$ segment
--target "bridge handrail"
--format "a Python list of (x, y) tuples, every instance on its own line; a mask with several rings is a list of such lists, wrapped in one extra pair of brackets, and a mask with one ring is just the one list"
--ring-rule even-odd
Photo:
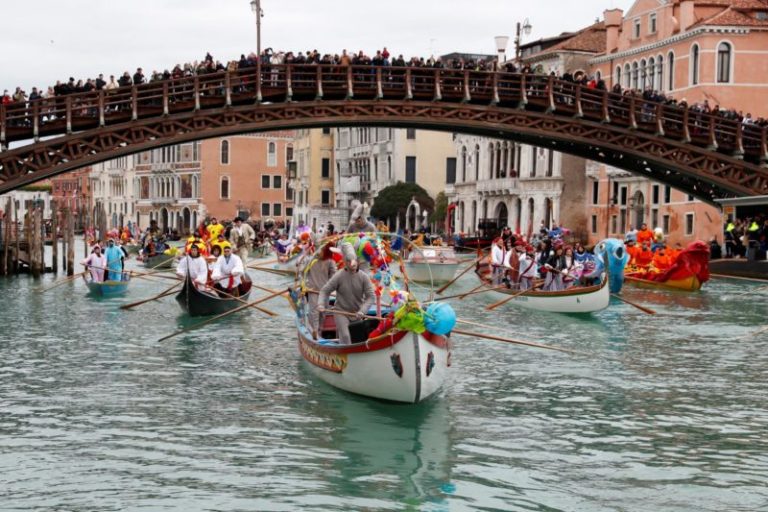
[(379, 99), (409, 99), (492, 103), (539, 110), (550, 114), (583, 117), (588, 120), (608, 123), (742, 156), (746, 154), (764, 161), (768, 158), (767, 128), (677, 104), (668, 104), (645, 98), (632, 91), (620, 93), (595, 89), (548, 75), (442, 68), (322, 64), (263, 64), (259, 67), (208, 73), (98, 91), (91, 91), (0, 105), (0, 149), (7, 147), (7, 142), (92, 128), (96, 119), (100, 126), (156, 115), (160, 109), (164, 115), (191, 109), (216, 108), (253, 100), (265, 90), (271, 98), (282, 96), (286, 99), (337, 97), (342, 91), (345, 98), (354, 98), (356, 94)]

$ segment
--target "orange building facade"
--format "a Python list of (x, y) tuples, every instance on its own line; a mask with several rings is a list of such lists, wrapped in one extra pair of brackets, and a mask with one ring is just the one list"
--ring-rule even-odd
[[(606, 52), (590, 60), (590, 72), (604, 80), (608, 90), (619, 84), (623, 89), (652, 90), (688, 104), (711, 108), (732, 109), (744, 117), (755, 119), (768, 115), (768, 2), (760, 0), (677, 0), (666, 2), (639, 0), (625, 13), (618, 9), (605, 11)], [(589, 239), (592, 244), (607, 236), (621, 236), (643, 221), (653, 228), (662, 227), (670, 243), (683, 243), (697, 239), (709, 240), (714, 236), (722, 244), (723, 217), (720, 210), (658, 183), (600, 164), (588, 165), (587, 215)]]
[(207, 217), (214, 217), (220, 220), (231, 220), (237, 215), (252, 222), (262, 223), (270, 219), (277, 224), (289, 224), (293, 211), (293, 190), (288, 187), (288, 162), (293, 160), (294, 134), (291, 130), (290, 131), (242, 135), (201, 141), (201, 199)]

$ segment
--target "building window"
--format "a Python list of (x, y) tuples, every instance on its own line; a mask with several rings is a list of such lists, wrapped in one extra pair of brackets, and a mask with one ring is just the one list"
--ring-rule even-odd
[(480, 168), (480, 146), (476, 144), (474, 155), (475, 177), (475, 181), (479, 180)]
[(323, 127), (322, 130), (322, 134), (325, 135), (329, 135), (331, 131), (332, 130), (328, 127)]
[(639, 84), (639, 67), (637, 62), (632, 63), (632, 87), (633, 89), (637, 89)]
[(273, 176), (273, 188), (276, 189), (282, 189), (282, 176), (278, 175), (274, 175), (276, 176)]
[(674, 78), (675, 70), (674, 53), (670, 52), (668, 55), (668, 91), (674, 90), (675, 82)]
[(592, 203), (593, 205), (597, 205), (599, 201), (599, 181), (594, 181), (592, 187)]
[(553, 176), (554, 166), (554, 150), (550, 149), (549, 148), (547, 157), (548, 159), (548, 163), (546, 175), (547, 177), (551, 177)]
[(597, 223), (598, 225), (597, 219), (597, 215), (592, 215), (591, 218), (591, 233), (593, 234), (597, 234), (597, 227), (598, 229)]
[(280, 203), (274, 203), (273, 206), (273, 215), (276, 216), (282, 216), (282, 204)]
[(653, 185), (652, 190), (652, 204), (658, 204), (659, 202), (660, 193), (660, 189), (659, 185)]
[(685, 225), (685, 235), (693, 235), (694, 231), (694, 213), (687, 213), (685, 219), (686, 224)]
[(467, 151), (466, 147), (462, 147), (461, 155), (462, 161), (462, 182), (466, 182), (467, 159)]
[(270, 180), (270, 176), (268, 175), (262, 175), (261, 180), (261, 188), (264, 189), (269, 189), (271, 181)]
[(655, 34), (657, 30), (657, 16), (654, 12), (649, 15), (649, 33), (651, 34)]
[(407, 156), (406, 159), (405, 182), (408, 183), (416, 183), (416, 156)]
[(723, 42), (718, 45), (717, 56), (717, 83), (730, 83), (732, 52), (732, 49), (730, 44), (726, 42)]
[(291, 207), (286, 207), (285, 212), (286, 210), (286, 216), (288, 217), (292, 217), (293, 215), (293, 208)]
[(270, 214), (270, 204), (268, 203), (262, 203), (261, 206), (261, 213), (262, 217), (268, 217)]
[(328, 158), (323, 158), (321, 162), (321, 177), (325, 179), (331, 178), (330, 177), (330, 159)]
[(624, 87), (626, 88), (630, 88), (631, 86), (631, 70), (630, 65), (628, 62), (624, 67)]
[(671, 202), (671, 186), (667, 185), (664, 190), (664, 203), (667, 204)]
[(616, 215), (612, 215), (611, 218), (611, 234), (613, 234), (617, 233), (618, 221), (618, 216)]
[(289, 162), (294, 160), (294, 150), (292, 145), (289, 143), (286, 147), (286, 162)]
[(294, 199), (294, 189), (290, 187), (286, 187), (286, 201), (293, 201)]
[(634, 20), (633, 25), (633, 38), (636, 39), (640, 38), (641, 32), (641, 20), (638, 18)]
[(656, 89), (656, 63), (653, 57), (648, 60), (647, 74), (648, 78), (646, 84), (649, 89)]
[(645, 59), (640, 60), (640, 81), (639, 85), (641, 90), (645, 90), (647, 85), (647, 64)]
[(408, 128), (406, 131), (406, 138), (409, 140), (415, 140), (416, 138), (416, 130), (411, 128)]
[(230, 144), (228, 140), (222, 140), (220, 149), (221, 153), (221, 165), (228, 165), (230, 162)]
[(658, 217), (659, 213), (658, 209), (652, 209), (651, 212), (651, 225), (654, 227), (658, 226)]
[(664, 74), (664, 67), (663, 56), (659, 55), (657, 59), (657, 76), (658, 74), (657, 83), (654, 87), (660, 91), (663, 91), (664, 85), (663, 72)]
[(221, 178), (220, 185), (220, 199), (229, 199), (230, 195), (230, 182), (229, 177), (225, 176)]
[(267, 165), (271, 167), (277, 166), (277, 158), (276, 143), (272, 142), (269, 142), (268, 147), (268, 160)]
[(530, 175), (531, 179), (536, 177), (537, 167), (537, 150), (535, 147), (531, 147), (531, 156), (532, 154), (531, 163), (531, 168)]
[(622, 71), (621, 66), (617, 66), (615, 72), (615, 84), (621, 85)]
[(330, 190), (324, 188), (321, 192), (321, 205), (326, 206), (330, 205)]
[(448, 157), (446, 160), (446, 184), (454, 184), (456, 181), (456, 173), (457, 159), (454, 157)]
[(694, 44), (691, 50), (690, 63), (691, 72), (690, 81), (690, 85), (697, 85), (699, 82), (699, 62), (700, 52), (698, 44)]
[(670, 222), (670, 215), (663, 215), (662, 222), (662, 229), (664, 233), (665, 234), (669, 234)]

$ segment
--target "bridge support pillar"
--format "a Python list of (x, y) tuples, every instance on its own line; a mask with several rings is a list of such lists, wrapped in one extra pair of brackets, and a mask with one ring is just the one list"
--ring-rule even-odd
[(413, 100), (412, 81), (411, 67), (407, 68), (405, 77), (406, 83), (406, 94), (405, 99), (408, 100)]
[(498, 71), (493, 73), (492, 82), (492, 87), (493, 91), (492, 96), (491, 105), (496, 105), (500, 102), (499, 93), (499, 88)]
[(288, 66), (286, 69), (286, 95), (285, 102), (292, 102), (292, 67)]
[(573, 117), (578, 119), (583, 118), (582, 95), (582, 86), (576, 86), (575, 93), (575, 108), (576, 110)]
[(440, 70), (436, 69), (433, 76), (434, 82), (434, 94), (433, 101), (441, 101), (442, 99), (440, 80)]
[(664, 109), (663, 104), (660, 103), (656, 105), (656, 110), (655, 114), (656, 120), (656, 135), (660, 137), (665, 137), (665, 132), (663, 127), (664, 113)]
[(550, 75), (547, 82), (547, 91), (546, 89), (547, 97), (547, 106), (546, 113), (551, 114), (555, 112), (556, 108), (554, 97), (554, 76)]
[(346, 99), (350, 100), (354, 98), (353, 77), (353, 72), (351, 66), (347, 66), (347, 92)]
[(469, 70), (464, 70), (463, 85), (464, 94), (462, 102), (467, 103), (471, 102), (470, 83), (469, 74)]
[(708, 131), (708, 144), (707, 149), (713, 151), (717, 151), (718, 147), (716, 135), (716, 120), (715, 116), (710, 115)]
[(384, 98), (383, 92), (382, 73), (382, 69), (379, 67), (377, 67), (376, 72), (377, 91), (375, 99), (380, 100)]
[(736, 134), (735, 148), (732, 154), (733, 157), (739, 159), (744, 159), (743, 136), (743, 124), (740, 122), (736, 122)]
[(527, 93), (526, 74), (522, 73), (520, 76), (520, 98), (518, 104), (518, 108), (522, 110), (526, 108), (528, 101), (527, 97)]
[(682, 131), (683, 135), (682, 140), (683, 143), (690, 143), (691, 141), (689, 123), (689, 111), (686, 107), (683, 111), (682, 126)]
[(602, 117), (602, 123), (607, 124), (611, 123), (609, 104), (609, 98), (607, 89), (606, 91), (605, 89), (602, 93), (601, 109), (602, 111), (601, 119)]
[(318, 65), (317, 70), (317, 78), (316, 76), (317, 88), (315, 100), (322, 100), (323, 98), (322, 74), (322, 67)]

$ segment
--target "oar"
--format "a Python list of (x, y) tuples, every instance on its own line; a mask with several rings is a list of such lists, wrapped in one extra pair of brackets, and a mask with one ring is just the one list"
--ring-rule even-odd
[(754, 337), (759, 334), (761, 334), (765, 332), (768, 332), (768, 326), (765, 326), (765, 327), (756, 331), (752, 333), (750, 333), (738, 339), (740, 340), (737, 341), (744, 341)]
[(712, 273), (709, 273), (711, 277), (731, 279), (740, 280), (744, 280), (748, 281), (765, 283), (766, 281), (765, 279), (761, 279), (745, 277), (728, 275)]
[[(272, 311), (252, 305), (243, 299), (237, 296), (228, 293), (222, 290), (217, 289), (213, 288), (213, 293), (217, 293), (224, 296), (250, 306), (257, 310), (262, 312), (270, 316), (277, 316), (277, 314)], [(286, 292), (276, 292), (277, 294), (281, 294)]]
[(486, 286), (486, 285), (487, 284), (483, 283), (464, 294), (459, 295), (458, 298), (459, 300), (463, 300), (466, 296), (470, 295), (477, 291)]
[(358, 318), (372, 319), (382, 321), (388, 319), (383, 317), (371, 315), (357, 315), (359, 314), (347, 311), (332, 309), (327, 309), (323, 308), (320, 312), (326, 314), (338, 314), (344, 316)]
[(158, 342), (164, 341), (171, 338), (189, 331), (203, 326), (218, 320), (222, 318), (271, 299), (278, 295), (279, 295), (285, 292), (278, 292), (278, 293), (263, 297), (251, 303), (247, 303), (229, 311), (215, 316), (201, 322), (199, 322), (187, 328), (179, 330), (158, 340)]
[(172, 294), (176, 293), (175, 289), (182, 285), (184, 283), (176, 283), (171, 287), (157, 295), (148, 299), (126, 305), (120, 306), (120, 309), (128, 310), (140, 305), (153, 301)]
[(443, 297), (439, 297), (431, 301), (424, 302), (424, 304), (452, 299), (457, 298), (464, 296), (473, 295), (495, 291), (502, 289), (506, 289), (506, 285), (498, 285), (500, 286), (490, 287), (482, 290), (476, 291), (467, 292), (460, 294), (449, 296)]
[(515, 293), (501, 300), (486, 307), (485, 309), (490, 311), (495, 309), (500, 306), (507, 303), (515, 298), (523, 295), (540, 287), (542, 285), (534, 285), (532, 288)]
[(736, 296), (751, 294), (756, 292), (760, 292), (764, 290), (768, 290), (768, 286), (761, 286), (756, 288), (750, 289), (739, 293), (733, 294)]
[(249, 269), (254, 270), (261, 271), (273, 274), (279, 275), (283, 277), (287, 276), (286, 275), (286, 271), (280, 271), (282, 270), (264, 268), (254, 267), (248, 267)]
[(272, 260), (264, 262), (258, 262), (258, 265), (249, 266), (246, 268), (250, 268), (255, 269), (261, 266), (277, 263), (278, 263), (279, 260), (277, 259), (273, 259), (275, 260)]
[(516, 344), (557, 351), (572, 354), (577, 354), (577, 352), (570, 350), (552, 346), (527, 341), (482, 334), (454, 329), (452, 333), (466, 336), (486, 339), (508, 343)]
[(611, 294), (611, 296), (615, 298), (644, 312), (650, 315), (655, 315), (656, 311), (642, 306), (636, 303), (630, 301), (616, 294)]
[(471, 264), (466, 267), (461, 273), (448, 283), (436, 291), (437, 294), (441, 294), (449, 287), (470, 270), (476, 266), (476, 264), (486, 257), (485, 255), (481, 255), (476, 259), (471, 262)]
[(88, 272), (86, 271), (70, 276), (58, 281), (52, 285), (48, 287), (37, 290), (41, 293), (50, 290), (59, 286), (65, 284), (74, 280), (81, 276), (85, 275)]

